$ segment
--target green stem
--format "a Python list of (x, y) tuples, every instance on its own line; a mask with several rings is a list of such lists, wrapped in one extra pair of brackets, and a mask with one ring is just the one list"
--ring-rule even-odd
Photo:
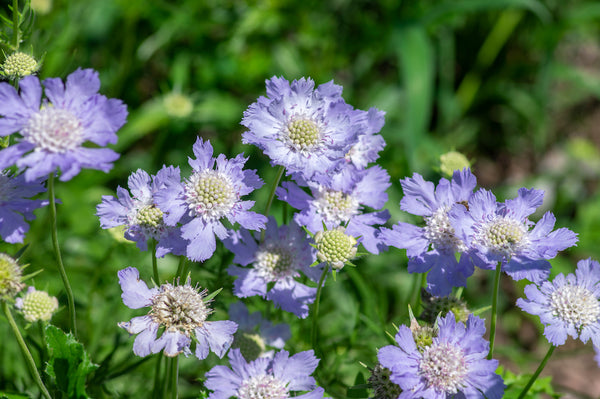
[(157, 360), (155, 370), (154, 382), (153, 393), (153, 398), (159, 399), (158, 392), (162, 392), (161, 385), (161, 376), (160, 372), (161, 368), (162, 360), (164, 357), (161, 352), (157, 356)]
[(551, 356), (556, 346), (552, 345), (549, 349), (546, 355), (538, 367), (536, 371), (532, 376), (523, 390), (520, 394), (518, 398), (519, 399), (523, 399), (540, 374), (543, 369)]
[(312, 347), (317, 353), (321, 352), (316, 349), (319, 347), (317, 343), (317, 327), (319, 308), (321, 292), (323, 287), (325, 278), (329, 270), (329, 266), (330, 265), (326, 264), (323, 270), (323, 272), (320, 278), (318, 285), (315, 302), (314, 303), (312, 329), (311, 338)]
[[(275, 195), (276, 189), (277, 188), (285, 170), (285, 166), (279, 166), (276, 178), (273, 185), (272, 185), (268, 200), (265, 209), (264, 215), (268, 217)], [(261, 242), (264, 241), (265, 234), (265, 230), (263, 229), (261, 233)]]
[(19, 26), (19, 11), (18, 0), (13, 0), (13, 11), (12, 9), (13, 15), (13, 47), (14, 51), (18, 50), (20, 42), (19, 31), (20, 27)]
[(423, 285), (425, 277), (425, 273), (419, 273), (416, 275), (414, 275), (413, 282), (412, 291), (410, 297), (409, 302), (413, 308), (414, 311), (418, 311), (420, 305), (421, 295), (421, 289)]
[(178, 397), (178, 372), (179, 360), (179, 356), (176, 356), (176, 357), (172, 359), (171, 377), (171, 398), (173, 399), (177, 399)]
[(158, 270), (156, 254), (156, 247), (157, 243), (156, 240), (152, 239), (150, 241), (149, 249), (151, 252), (152, 263), (153, 269), (153, 275), (154, 281), (157, 286), (160, 286), (160, 280)]
[(54, 173), (50, 173), (48, 181), (48, 193), (50, 202), (50, 206), (52, 241), (59, 272), (64, 286), (65, 287), (68, 303), (70, 325), (70, 329), (77, 340), (76, 315), (73, 293), (63, 263), (58, 240), (56, 208), (55, 200), (54, 181)]
[(178, 267), (175, 277), (176, 278), (180, 277), (179, 278), (183, 277), (183, 273), (186, 260), (186, 257), (184, 256), (180, 256)]
[(31, 375), (45, 398), (52, 399), (52, 398), (44, 384), (41, 378), (36, 366), (33, 358), (19, 330), (13, 317), (9, 307), (6, 301), (2, 301), (2, 307), (8, 321), (17, 339), (20, 348), (24, 356)]
[(172, 370), (171, 372), (172, 366), (172, 362), (170, 358), (166, 359), (165, 358), (166, 363), (165, 372), (165, 376), (164, 380), (162, 398), (168, 398), (167, 393), (169, 392), (170, 384), (171, 381), (169, 377), (170, 377)]
[(498, 296), (500, 279), (502, 266), (502, 262), (499, 262), (496, 268), (494, 282), (492, 304), (492, 311), (490, 325), (490, 349), (487, 358), (492, 360), (494, 347), (496, 331), (497, 312)]

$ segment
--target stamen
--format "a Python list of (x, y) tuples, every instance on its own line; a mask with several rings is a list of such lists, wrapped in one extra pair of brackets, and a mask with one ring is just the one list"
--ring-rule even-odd
[(58, 108), (49, 105), (42, 109), (31, 117), (21, 132), (26, 141), (33, 143), (38, 149), (49, 151), (55, 153), (63, 153), (74, 150), (82, 144), (84, 140), (84, 132), (80, 120), (67, 110)]
[(176, 286), (166, 283), (161, 286), (161, 291), (153, 297), (150, 314), (154, 321), (164, 326), (169, 331), (178, 331), (189, 336), (191, 331), (198, 327), (202, 326), (207, 317), (212, 311), (203, 300), (206, 295), (206, 289), (200, 292), (189, 285)]
[(311, 119), (303, 117), (293, 117), (288, 123), (282, 132), (283, 140), (289, 143), (295, 150), (302, 152), (307, 152), (313, 150), (319, 143), (321, 138), (320, 127)]
[(591, 291), (584, 287), (577, 285), (564, 285), (553, 292), (550, 298), (550, 307), (554, 316), (573, 326), (579, 330), (586, 326), (597, 322), (600, 318), (600, 301), (595, 297)]
[(244, 381), (238, 390), (237, 394), (239, 399), (288, 399), (288, 391), (285, 383), (270, 375), (263, 375), (261, 376), (254, 376)]
[(456, 394), (460, 388), (464, 387), (464, 380), (467, 374), (467, 368), (463, 352), (459, 347), (446, 343), (438, 343), (424, 348), (422, 359), (419, 365), (419, 372), (425, 379), (428, 385), (433, 387), (436, 391), (448, 394)]
[(213, 170), (205, 170), (200, 172), (192, 174), (185, 187), (185, 198), (189, 206), (192, 216), (201, 216), (210, 221), (219, 219), (229, 214), (239, 197), (235, 191), (229, 175)]
[(449, 207), (441, 207), (434, 212), (431, 216), (425, 218), (426, 224), (424, 228), (425, 232), (425, 236), (431, 243), (434, 248), (440, 251), (451, 252), (459, 252), (463, 251), (467, 248), (462, 241), (457, 237), (448, 217), (448, 213)]
[(318, 213), (322, 215), (323, 219), (328, 222), (332, 222), (338, 225), (346, 222), (359, 213), (359, 202), (352, 196), (341, 191), (335, 191), (320, 187), (316, 199), (315, 204)]

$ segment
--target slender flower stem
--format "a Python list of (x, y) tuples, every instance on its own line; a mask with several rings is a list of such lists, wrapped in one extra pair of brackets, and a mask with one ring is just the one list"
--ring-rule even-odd
[(181, 277), (183, 276), (183, 272), (186, 260), (186, 257), (184, 256), (180, 256), (178, 267), (175, 277), (176, 278)]
[(496, 268), (494, 282), (493, 294), (492, 303), (492, 311), (490, 325), (490, 349), (487, 358), (492, 360), (494, 347), (496, 331), (497, 311), (498, 296), (500, 279), (502, 266), (502, 262), (499, 262)]
[(2, 301), (2, 307), (8, 321), (17, 339), (20, 348), (24, 356), (31, 375), (45, 398), (52, 399), (50, 394), (44, 384), (41, 378), (36, 366), (33, 358), (19, 330), (13, 317), (9, 307), (6, 301)]
[(18, 50), (20, 44), (19, 15), (19, 9), (18, 0), (13, 0), (13, 6), (12, 4), (13, 10), (12, 9), (13, 17), (13, 48), (15, 51)]
[(160, 392), (162, 392), (161, 382), (161, 373), (160, 373), (163, 356), (161, 352), (157, 355), (157, 359), (155, 369), (154, 383), (153, 392), (153, 398), (158, 399), (160, 398), (159, 393)]
[(321, 292), (323, 287), (325, 278), (329, 270), (329, 266), (330, 265), (326, 264), (323, 270), (323, 272), (320, 278), (318, 285), (312, 318), (313, 318), (312, 325), (312, 331), (311, 338), (312, 347), (316, 352), (318, 347), (317, 342), (317, 327), (319, 308)]
[(172, 363), (171, 374), (170, 379), (171, 377), (171, 398), (173, 399), (177, 399), (178, 397), (178, 376), (179, 356), (174, 357), (176, 358), (171, 359)]
[(160, 286), (160, 280), (158, 270), (156, 254), (156, 247), (157, 243), (156, 240), (152, 239), (150, 241), (149, 249), (151, 252), (152, 263), (153, 269), (153, 275), (154, 281), (157, 286)]
[(166, 365), (165, 370), (165, 375), (163, 387), (163, 391), (162, 398), (168, 398), (167, 393), (169, 392), (170, 384), (171, 380), (170, 379), (172, 367), (172, 359), (169, 358), (164, 360)]
[[(268, 201), (267, 202), (264, 213), (265, 216), (268, 216), (273, 202), (276, 190), (282, 177), (285, 170), (285, 166), (279, 166), (276, 178), (271, 188)], [(265, 234), (265, 230), (263, 229), (261, 233), (261, 242), (264, 241)]]
[(57, 225), (54, 184), (54, 173), (50, 173), (48, 180), (48, 188), (50, 207), (52, 240), (56, 259), (60, 275), (66, 292), (68, 304), (70, 324), (70, 329), (77, 340), (76, 315), (73, 293), (63, 263), (58, 240)]
[(543, 369), (551, 356), (553, 352), (556, 347), (553, 345), (551, 345), (546, 355), (540, 364), (537, 369), (528, 382), (519, 396), (518, 399), (523, 399), (540, 374)]

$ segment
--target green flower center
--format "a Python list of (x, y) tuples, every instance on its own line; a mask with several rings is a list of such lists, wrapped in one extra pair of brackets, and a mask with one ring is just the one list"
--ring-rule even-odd
[(21, 269), (15, 260), (11, 257), (5, 254), (0, 254), (0, 299), (3, 297), (12, 297), (22, 290), (24, 286), (21, 282), (22, 273)]
[(35, 114), (30, 117), (25, 126), (21, 131), (22, 134), (26, 140), (35, 145), (39, 149), (55, 153), (65, 153), (73, 150), (80, 146), (84, 140), (84, 130), (79, 120), (68, 110), (47, 106)]
[(207, 219), (212, 220), (216, 220), (228, 215), (239, 198), (230, 179), (226, 174), (213, 170), (205, 170), (192, 175), (186, 185), (186, 200), (189, 205), (191, 211), (197, 216), (202, 216)]
[(317, 246), (317, 258), (322, 262), (326, 262), (336, 269), (341, 269), (345, 263), (349, 261), (355, 257), (357, 250), (355, 246), (357, 242), (355, 238), (345, 234), (344, 228), (340, 227), (335, 229), (318, 232), (315, 238)]
[(528, 244), (527, 229), (524, 224), (512, 219), (504, 218), (500, 218), (487, 225), (487, 227), (484, 231), (484, 245), (501, 255), (509, 257), (515, 254), (524, 248)]
[(22, 77), (30, 75), (34, 73), (38, 68), (38, 64), (36, 60), (31, 56), (27, 54), (20, 52), (16, 52), (7, 57), (3, 65), (3, 69), (4, 73), (8, 76), (18, 77)]
[(39, 320), (48, 321), (50, 320), (53, 314), (58, 308), (58, 302), (57, 298), (53, 297), (42, 291), (30, 291), (23, 298), (22, 306), (21, 310), (26, 320), (30, 322), (34, 322)]
[(594, 323), (598, 321), (600, 317), (600, 302), (589, 289), (576, 285), (564, 285), (553, 292), (550, 298), (550, 307), (554, 316), (573, 326), (579, 330), (586, 326)]
[(288, 399), (288, 391), (285, 383), (270, 375), (263, 375), (261, 376), (255, 376), (243, 381), (237, 393), (237, 397), (240, 399)]
[(311, 119), (300, 118), (298, 119), (293, 119), (288, 123), (286, 131), (287, 131), (287, 136), (293, 147), (300, 151), (308, 151), (317, 146), (320, 140), (320, 130), (317, 124)]
[(154, 321), (164, 326), (169, 331), (179, 331), (189, 336), (191, 331), (198, 327), (202, 326), (208, 316), (212, 311), (203, 300), (205, 296), (206, 291), (199, 292), (194, 288), (189, 285), (176, 286), (166, 283), (161, 286), (161, 291), (153, 297), (150, 314)]
[(138, 210), (137, 215), (137, 224), (147, 228), (155, 229), (163, 224), (163, 212), (153, 204), (143, 206)]

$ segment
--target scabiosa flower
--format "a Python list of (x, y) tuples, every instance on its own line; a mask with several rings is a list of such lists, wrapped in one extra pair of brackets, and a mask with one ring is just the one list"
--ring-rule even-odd
[(38, 78), (34, 76), (27, 76), (20, 81), (20, 94), (9, 83), (0, 83), (0, 114), (4, 117), (0, 126), (0, 136), (6, 136), (16, 132), (21, 133), (18, 143), (0, 151), (0, 169), (14, 165), (25, 170), (25, 177), (28, 182), (46, 176), (59, 168), (62, 173), (59, 180), (69, 180), (79, 173), (82, 168), (98, 169), (106, 172), (112, 168), (112, 163), (120, 156), (109, 148), (92, 148), (82, 146), (88, 141), (101, 147), (117, 141), (116, 131), (125, 123), (127, 114), (126, 107), (120, 100), (107, 98), (99, 94), (100, 82), (97, 72), (90, 69), (78, 69), (67, 77), (66, 84), (58, 78), (51, 78), (43, 81), (46, 98), (41, 102), (42, 87)]
[(462, 239), (458, 237), (449, 219), (448, 214), (452, 206), (460, 203), (462, 207), (469, 202), (476, 184), (476, 178), (468, 168), (461, 171), (455, 171), (451, 181), (441, 178), (436, 188), (433, 183), (424, 180), (422, 176), (416, 173), (411, 178), (407, 178), (400, 181), (405, 194), (400, 203), (400, 209), (425, 218), (425, 227), (418, 227), (409, 223), (399, 222), (391, 229), (381, 228), (380, 238), (385, 244), (405, 249), (409, 258), (408, 271), (412, 273), (422, 273), (429, 272), (427, 276), (427, 290), (437, 296), (446, 296), (450, 294), (453, 287), (466, 286), (466, 279), (473, 274), (474, 268), (468, 258), (462, 254), (458, 262), (456, 258), (456, 253), (465, 251), (466, 247)]
[(17, 298), (15, 302), (15, 307), (21, 311), (26, 321), (34, 323), (39, 320), (45, 321), (49, 321), (54, 313), (58, 308), (58, 301), (56, 297), (50, 296), (46, 291), (39, 291), (30, 285), (25, 295), (21, 298)]
[(384, 224), (390, 217), (389, 212), (385, 210), (378, 212), (363, 212), (364, 206), (376, 209), (381, 209), (387, 200), (386, 190), (390, 185), (389, 176), (385, 170), (377, 166), (362, 171), (348, 165), (338, 173), (332, 176), (330, 181), (326, 185), (312, 181), (304, 182), (310, 189), (312, 195), (307, 194), (296, 184), (292, 182), (283, 182), (276, 192), (278, 198), (289, 203), (293, 207), (301, 211), (294, 215), (294, 219), (299, 225), (304, 226), (310, 231), (315, 234), (323, 229), (323, 223), (329, 230), (341, 225), (346, 226), (346, 233), (358, 238), (359, 242), (371, 253), (378, 254), (380, 250), (386, 248), (378, 237), (379, 233), (378, 229), (372, 226)]
[[(242, 229), (223, 242), (227, 248), (235, 254), (233, 262), (246, 267), (230, 266), (228, 270), (228, 274), (239, 277), (234, 281), (234, 294), (242, 298), (257, 295), (267, 298), (286, 311), (291, 312), (302, 319), (308, 315), (308, 305), (314, 301), (316, 294), (316, 288), (312, 288), (298, 282), (294, 279), (300, 276), (300, 271), (314, 281), (318, 281), (321, 271), (320, 267), (309, 267), (315, 260), (315, 253), (305, 232), (294, 223), (278, 227), (275, 219), (270, 217), (266, 226), (264, 242), (252, 236), (249, 231)], [(267, 291), (268, 283), (274, 283), (273, 287)]]
[(273, 325), (267, 320), (262, 318), (261, 314), (257, 311), (250, 314), (246, 306), (241, 302), (235, 302), (230, 305), (229, 310), (229, 318), (238, 324), (238, 329), (234, 336), (234, 341), (231, 348), (239, 348), (246, 360), (250, 361), (262, 357), (273, 358), (274, 350), (267, 350), (267, 347), (278, 349), (282, 349), (291, 335), (290, 327), (286, 324), (281, 324)]
[(21, 282), (22, 278), (22, 269), (15, 259), (4, 253), (0, 253), (0, 300), (14, 297), (17, 294), (26, 286)]
[(345, 264), (349, 262), (356, 256), (357, 250), (357, 240), (346, 233), (344, 227), (339, 226), (334, 229), (330, 230), (319, 231), (315, 236), (315, 240), (318, 260), (325, 263), (333, 268), (338, 270), (343, 268)]
[(482, 189), (474, 194), (469, 201), (469, 210), (461, 206), (454, 207), (448, 215), (457, 234), (469, 248), (469, 256), (477, 266), (488, 269), (494, 269), (498, 263), (502, 262), (502, 270), (516, 280), (525, 279), (538, 283), (548, 278), (551, 266), (547, 260), (555, 257), (558, 252), (574, 245), (577, 241), (577, 235), (567, 228), (560, 228), (552, 232), (556, 219), (551, 212), (546, 212), (530, 231), (533, 224), (528, 218), (543, 202), (543, 190), (520, 188), (516, 197), (499, 204), (492, 192)]
[(298, 353), (290, 357), (288, 352), (283, 350), (275, 354), (274, 359), (260, 358), (248, 363), (243, 357), (238, 349), (232, 349), (229, 354), (231, 369), (224, 366), (214, 366), (206, 375), (207, 379), (205, 383), (206, 388), (215, 392), (209, 395), (208, 399), (226, 399), (233, 397), (240, 399), (254, 399), (258, 398), (273, 399), (286, 399), (291, 397), (292, 392), (311, 391), (294, 397), (305, 399), (318, 399), (323, 397), (324, 390), (316, 387), (315, 379), (310, 376), (316, 368), (319, 361), (311, 350)]
[(531, 314), (539, 316), (541, 323), (545, 325), (544, 335), (552, 345), (557, 346), (564, 344), (568, 335), (585, 343), (591, 338), (594, 346), (600, 347), (600, 264), (592, 259), (578, 261), (576, 272), (566, 276), (562, 273), (556, 276), (552, 282), (545, 281), (539, 286), (532, 284), (525, 287), (526, 299), (519, 298), (516, 303), (521, 309)]
[[(166, 283), (157, 288), (149, 288), (144, 282), (139, 279), (139, 271), (131, 266), (118, 272), (119, 280), (123, 293), (122, 298), (125, 305), (132, 309), (138, 309), (144, 307), (150, 307), (149, 315), (136, 317), (128, 322), (122, 322), (118, 325), (125, 329), (131, 334), (138, 334), (134, 342), (133, 349), (134, 354), (141, 357), (162, 351), (166, 356), (173, 357), (183, 352), (186, 356), (191, 353), (190, 346), (192, 340), (196, 341), (194, 354), (199, 360), (207, 357), (210, 349), (221, 358), (230, 346), (237, 327), (236, 323), (228, 320), (220, 321), (206, 321), (212, 310), (208, 305), (210, 301), (205, 301), (207, 290), (199, 291), (197, 287), (192, 287), (189, 278), (183, 286)], [(164, 329), (161, 336), (157, 338), (158, 329)]]
[(186, 250), (187, 242), (181, 238), (180, 228), (168, 225), (164, 222), (163, 211), (156, 206), (155, 195), (162, 188), (180, 183), (179, 168), (169, 167), (164, 166), (155, 176), (151, 176), (146, 172), (140, 169), (131, 175), (128, 180), (128, 185), (132, 195), (126, 189), (117, 187), (117, 198), (110, 196), (102, 196), (102, 203), (97, 206), (97, 214), (100, 219), (101, 227), (107, 229), (119, 226), (125, 226), (125, 238), (135, 242), (140, 250), (145, 251), (148, 246), (148, 240), (154, 239), (157, 243), (156, 256), (161, 257), (170, 252), (176, 255), (184, 255)]
[(247, 159), (241, 154), (229, 161), (222, 153), (217, 158), (213, 158), (213, 148), (209, 141), (198, 138), (192, 149), (197, 159), (188, 159), (193, 169), (192, 175), (183, 183), (172, 184), (158, 192), (155, 198), (159, 207), (164, 213), (164, 219), (167, 224), (173, 226), (180, 222), (182, 226), (182, 237), (189, 241), (187, 248), (187, 257), (194, 261), (204, 261), (212, 255), (216, 248), (215, 234), (222, 240), (230, 235), (221, 222), (224, 217), (232, 224), (238, 222), (244, 229), (257, 230), (264, 228), (267, 217), (247, 210), (253, 206), (254, 201), (244, 201), (240, 198), (261, 187), (263, 183), (254, 170), (242, 170)]
[(256, 145), (270, 158), (272, 164), (284, 166), (289, 173), (301, 173), (308, 180), (317, 172), (325, 173), (334, 170), (355, 143), (364, 123), (355, 123), (361, 118), (341, 97), (342, 88), (331, 81), (314, 89), (314, 82), (311, 78), (295, 80), (290, 84), (286, 79), (274, 77), (266, 81), (267, 97), (261, 97), (245, 111), (241, 124), (250, 129), (242, 135), (242, 142)]
[(466, 324), (456, 322), (453, 314), (449, 312), (446, 317), (438, 319), (438, 333), (429, 346), (418, 348), (410, 328), (402, 325), (395, 337), (398, 346), (390, 345), (379, 349), (378, 358), (381, 365), (391, 371), (390, 379), (402, 389), (402, 398), (414, 398), (445, 399), (451, 397), (501, 399), (505, 387), (501, 377), (494, 373), (498, 365), (498, 360), (486, 360), (490, 344), (483, 338), (485, 329), (483, 320), (471, 314)]
[(363, 130), (359, 134), (357, 141), (345, 155), (346, 161), (358, 169), (365, 169), (369, 163), (376, 161), (379, 157), (379, 153), (385, 146), (385, 142), (382, 136), (378, 134), (385, 122), (384, 118), (385, 112), (372, 107), (368, 112), (358, 110), (354, 110), (364, 118)]
[(39, 179), (29, 182), (26, 181), (23, 175), (14, 175), (8, 172), (0, 170), (0, 235), (2, 239), (9, 243), (22, 243), (29, 226), (26, 220), (33, 220), (35, 217), (32, 210), (48, 205), (48, 200), (34, 200), (28, 199), (46, 190), (43, 184), (43, 180)]

